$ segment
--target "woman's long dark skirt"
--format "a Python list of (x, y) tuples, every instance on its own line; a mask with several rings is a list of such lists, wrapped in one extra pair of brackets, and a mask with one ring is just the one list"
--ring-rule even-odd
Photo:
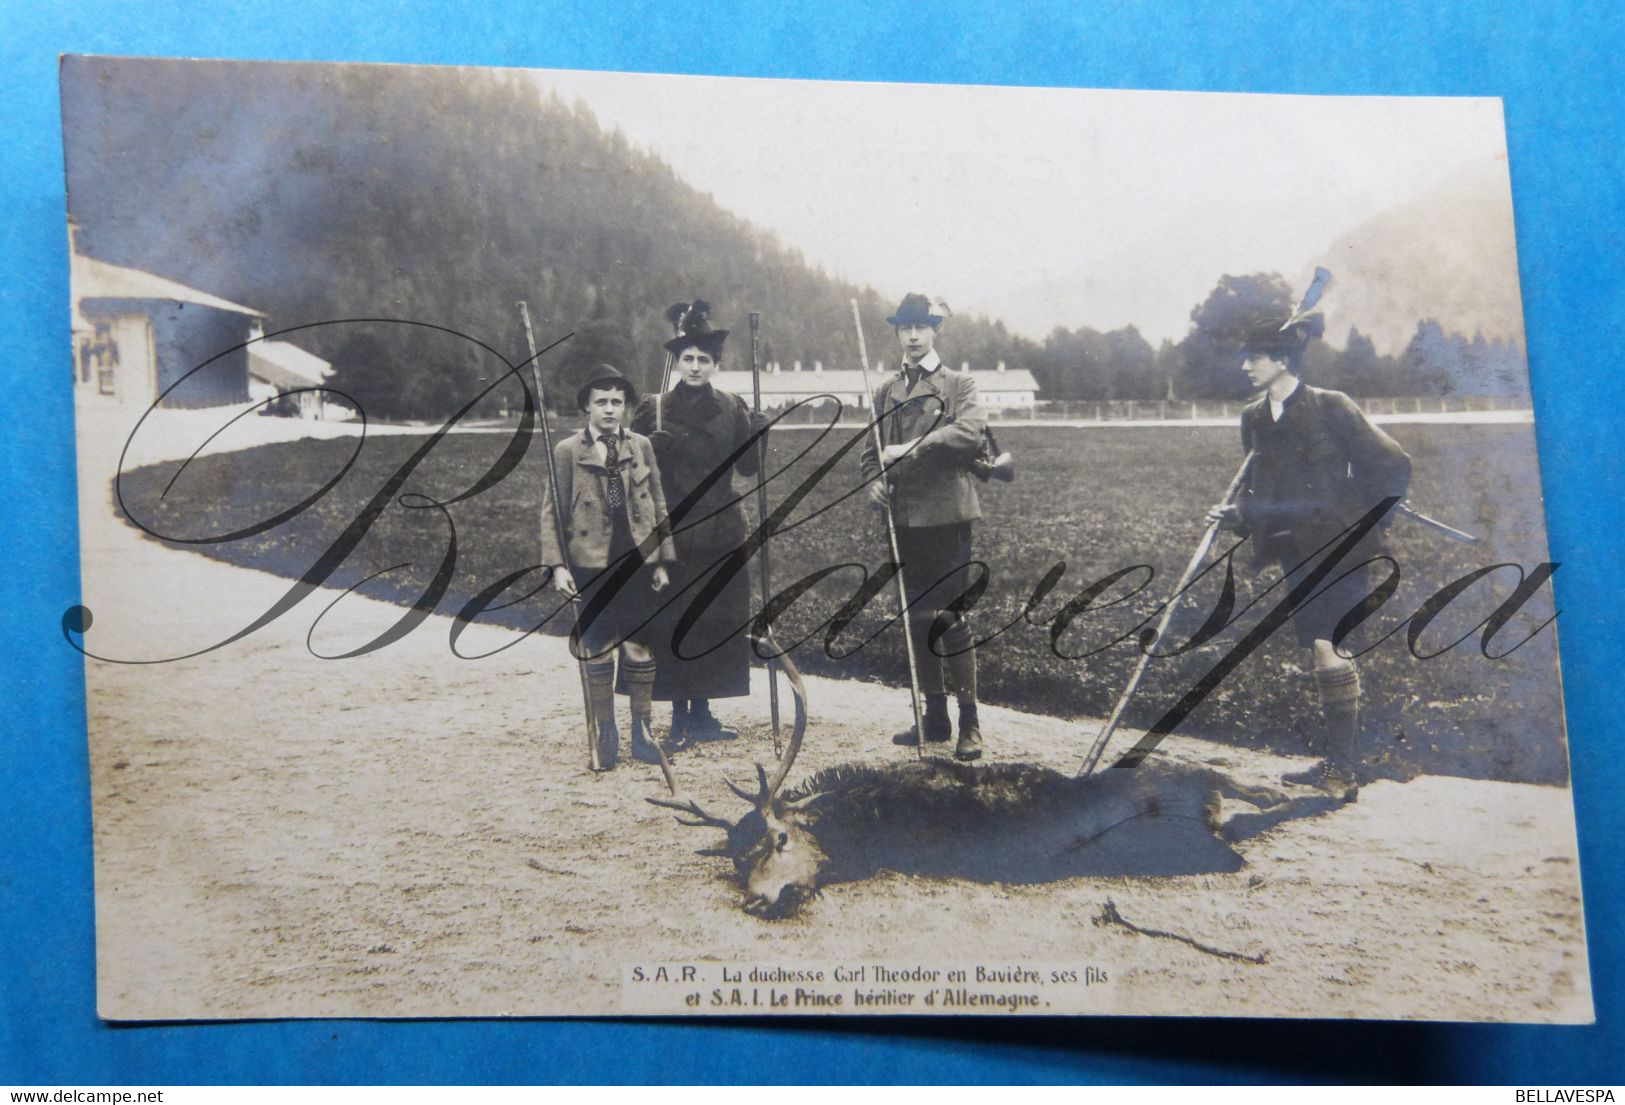
[(724, 554), (718, 554), (668, 566), (672, 583), (659, 597), (678, 596), (639, 638), (650, 644), (657, 662), (653, 698), (663, 701), (737, 697), (749, 694), (749, 676), (752, 654), (748, 637), (749, 623), (755, 612), (748, 569), (738, 572), (706, 606), (693, 626), (674, 644), (680, 623), (714, 573), (713, 562)]

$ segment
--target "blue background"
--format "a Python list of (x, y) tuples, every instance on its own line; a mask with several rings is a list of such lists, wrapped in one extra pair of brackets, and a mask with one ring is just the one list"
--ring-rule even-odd
[[(1612, 4), (1319, 2), (1030, 4), (995, 13), (953, 3), (702, 4), (612, 7), (605, 3), (420, 4), (326, 0), (293, 6), (261, 0), (129, 5), (69, 1), (24, 13), (21, 0), (0, 4), (0, 211), (0, 319), (8, 400), (1, 443), (0, 517), (6, 560), (0, 825), (0, 1083), (704, 1081), (1470, 1081), (1546, 1083), (1622, 1080), (1620, 769), (1611, 746), (1619, 682), (1622, 462), (1614, 441), (1621, 411), (1622, 231), (1625, 6)], [(1505, 101), (1530, 358), (1556, 582), (1598, 1025), (1582, 1028), (1140, 1020), (678, 1024), (655, 1022), (305, 1022), (107, 1027), (95, 1019), (90, 824), (81, 662), (61, 641), (57, 622), (78, 591), (64, 217), (55, 56), (74, 52), (610, 69), (809, 78), (1272, 92), (1501, 96)]]

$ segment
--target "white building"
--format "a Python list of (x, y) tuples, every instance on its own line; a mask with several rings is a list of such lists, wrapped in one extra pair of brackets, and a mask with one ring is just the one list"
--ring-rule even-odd
[(104, 398), (107, 402), (135, 408), (151, 407), (162, 393), (164, 406), (203, 407), (240, 403), (249, 399), (246, 343), (263, 333), (264, 313), (156, 275), (87, 257), (74, 251), (70, 269), (76, 393)]
[[(811, 370), (783, 371), (774, 363), (760, 375), (763, 410), (774, 411), (798, 402), (808, 402), (823, 396), (839, 400), (843, 410), (868, 410), (870, 397), (864, 386), (864, 373), (859, 369), (824, 369), (816, 362)], [(1030, 410), (1036, 399), (1038, 385), (1031, 373), (1025, 369), (1009, 370), (1002, 365), (995, 370), (968, 370), (976, 382), (982, 405), (990, 411)], [(753, 384), (750, 371), (722, 370), (712, 378), (715, 387), (751, 400)], [(869, 378), (875, 388), (896, 372), (883, 364), (870, 371)]]
[(263, 341), (265, 313), (158, 275), (92, 258), (78, 251), (76, 222), (70, 218), (70, 284), (75, 392), (96, 402), (141, 409), (153, 406), (199, 408), (239, 404), (292, 392), (285, 413), (321, 418), (323, 406), (318, 394), (299, 390), (322, 385), (332, 370), (327, 362), (289, 343)]
[(293, 415), (313, 419), (323, 418), (327, 408), (321, 388), (333, 371), (330, 363), (288, 342), (259, 340), (249, 346), (249, 391), (251, 398), (257, 401), (284, 399), (283, 403), (270, 405), (270, 413)]

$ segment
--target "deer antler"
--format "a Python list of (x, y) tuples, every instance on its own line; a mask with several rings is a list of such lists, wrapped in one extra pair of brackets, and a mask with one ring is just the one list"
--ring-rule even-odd
[(716, 827), (730, 832), (733, 828), (733, 823), (708, 813), (693, 800), (682, 793), (676, 781), (673, 769), (667, 754), (657, 741), (652, 741), (666, 782), (671, 794), (670, 798), (646, 797), (645, 801), (656, 806), (673, 810), (690, 816), (676, 818), (679, 824), (694, 827)]
[(765, 769), (758, 763), (757, 770), (761, 791), (760, 798), (748, 798), (764, 808), (777, 796), (799, 752), (806, 729), (807, 717), (807, 704), (806, 689), (801, 674), (786, 651), (781, 650), (774, 658), (780, 663), (790, 683), (795, 703), (795, 716), (791, 738), (784, 755), (777, 765), (771, 780), (767, 778)]
[[(776, 797), (791, 769), (802, 744), (807, 722), (806, 691), (802, 676), (785, 652), (777, 656), (790, 683), (795, 703), (795, 717), (791, 737), (784, 756), (779, 762), (771, 779), (763, 765), (756, 764), (758, 791), (753, 794), (729, 780), (723, 780), (733, 793), (765, 812)], [(653, 742), (671, 797), (645, 797), (650, 804), (688, 815), (676, 819), (682, 824), (699, 827), (717, 827), (730, 832), (734, 827), (733, 823), (708, 813), (679, 789), (669, 757), (658, 742)], [(799, 804), (806, 804), (817, 796), (797, 800)]]

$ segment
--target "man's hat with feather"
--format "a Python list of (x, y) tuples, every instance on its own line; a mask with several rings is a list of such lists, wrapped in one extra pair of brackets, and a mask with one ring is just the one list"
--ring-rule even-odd
[(715, 360), (720, 360), (722, 347), (730, 331), (712, 329), (709, 319), (710, 304), (702, 299), (690, 303), (675, 304), (666, 311), (666, 317), (676, 331), (676, 336), (664, 343), (664, 348), (675, 356), (680, 355), (687, 348), (696, 347), (704, 351)]
[(1242, 335), (1242, 353), (1247, 356), (1260, 354), (1285, 360), (1294, 358), (1301, 354), (1311, 340), (1321, 337), (1324, 332), (1324, 315), (1311, 310), (1318, 303), (1331, 279), (1331, 273), (1326, 268), (1317, 268), (1313, 280), (1296, 306), (1287, 314), (1268, 313), (1249, 324)]

